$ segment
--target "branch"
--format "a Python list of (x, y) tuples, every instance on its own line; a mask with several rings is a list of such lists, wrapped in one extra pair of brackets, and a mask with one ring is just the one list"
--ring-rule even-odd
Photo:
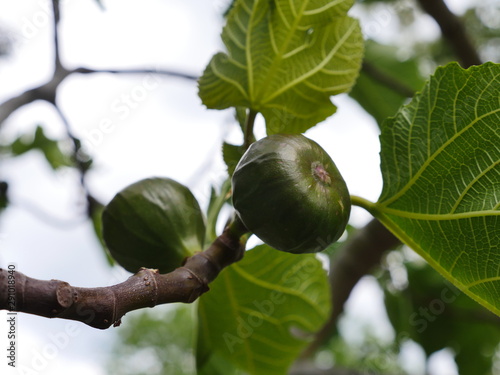
[(59, 38), (58, 27), (60, 20), (60, 13), (59, 0), (53, 0), (52, 2), (53, 14), (54, 20), (53, 18), (54, 46), (54, 54), (55, 68), (56, 72), (59, 68), (62, 68), (62, 65), (60, 59)]
[(385, 73), (369, 62), (363, 61), (362, 66), (362, 71), (372, 78), (388, 88), (405, 97), (410, 98), (415, 94), (415, 91), (410, 87), (399, 81), (393, 77)]
[(79, 173), (80, 177), (80, 186), (82, 187), (86, 200), (86, 208), (87, 216), (92, 219), (92, 218), (99, 208), (103, 206), (91, 193), (87, 186), (86, 179), (86, 175), (90, 165), (89, 160), (83, 156), (80, 139), (75, 136), (71, 128), (69, 121), (58, 105), (54, 103), (54, 106), (65, 127), (67, 137), (71, 140), (73, 145), (72, 158)]
[(60, 20), (60, 13), (59, 0), (52, 0), (52, 8), (54, 17), (53, 21), (55, 64), (53, 77), (46, 83), (42, 85), (29, 90), (0, 104), (0, 129), (3, 122), (14, 112), (18, 109), (37, 100), (44, 100), (55, 105), (56, 92), (59, 85), (66, 77), (74, 73), (80, 73), (84, 74), (95, 73), (134, 74), (155, 74), (164, 75), (192, 80), (198, 80), (197, 76), (191, 74), (161, 69), (125, 69), (121, 70), (117, 69), (93, 69), (82, 67), (70, 71), (63, 66), (60, 60), (59, 38), (58, 27)]
[(208, 284), (215, 279), (222, 269), (243, 258), (245, 243), (239, 239), (246, 230), (236, 220), (204, 251), (198, 253), (187, 259), (184, 265), (167, 274), (159, 274), (157, 270), (149, 269), (142, 269), (124, 282), (113, 286), (93, 288), (84, 288), (74, 287), (65, 282), (57, 280), (44, 281), (31, 278), (19, 272), (0, 268), (0, 310), (8, 310), (28, 313), (50, 318), (59, 318), (79, 321), (95, 328), (104, 329), (121, 324), (121, 317), (132, 310), (169, 303), (179, 302), (190, 303), (209, 290)]
[(72, 72), (75, 73), (87, 74), (92, 73), (99, 73), (122, 74), (154, 74), (163, 75), (180, 78), (196, 81), (199, 77), (195, 75), (187, 73), (180, 72), (163, 69), (148, 69), (144, 68), (126, 69), (96, 69), (81, 67), (73, 70)]
[(21, 107), (34, 101), (39, 99), (36, 92), (36, 89), (30, 89), (19, 95), (11, 98), (4, 102), (0, 106), (0, 127), (3, 122), (14, 112)]
[(122, 70), (114, 69), (92, 69), (83, 67), (68, 71), (61, 65), (55, 72), (50, 81), (40, 86), (28, 90), (19, 95), (8, 100), (0, 104), (0, 127), (5, 120), (14, 112), (18, 109), (37, 100), (44, 100), (54, 104), (55, 100), (57, 87), (66, 77), (74, 73), (79, 73), (83, 74), (96, 73), (127, 74), (155, 74), (181, 78), (192, 80), (198, 80), (197, 76), (191, 74), (167, 70), (161, 69), (126, 69)]
[(363, 228), (359, 230), (351, 237), (346, 242), (339, 252), (334, 254), (331, 260), (330, 277), (330, 282), (332, 294), (332, 303), (333, 307), (329, 319), (323, 328), (317, 334), (314, 341), (304, 353), (303, 357), (310, 356), (331, 336), (339, 317), (343, 311), (344, 305), (354, 287), (362, 277), (370, 272), (375, 266), (379, 264), (383, 255), (386, 251), (395, 247), (401, 242), (391, 233), (377, 220), (374, 219)]
[(10, 202), (8, 203), (12, 206), (16, 206), (21, 209), (23, 209), (44, 223), (65, 230), (78, 226), (85, 222), (87, 218), (83, 216), (81, 219), (73, 220), (58, 217), (49, 212), (47, 212), (35, 203), (28, 200), (18, 200), (20, 201)]
[(482, 62), (476, 50), (466, 32), (464, 25), (456, 15), (452, 13), (443, 0), (418, 0), (419, 3), (423, 10), (433, 17), (440, 27), (443, 37), (448, 41), (464, 68), (467, 68), (473, 65), (480, 65)]
[(56, 91), (58, 86), (66, 77), (72, 73), (62, 67), (55, 71), (53, 77), (46, 83), (34, 88), (28, 90), (17, 96), (11, 98), (0, 104), (0, 128), (5, 120), (14, 112), (18, 109), (37, 100), (43, 100), (55, 105)]

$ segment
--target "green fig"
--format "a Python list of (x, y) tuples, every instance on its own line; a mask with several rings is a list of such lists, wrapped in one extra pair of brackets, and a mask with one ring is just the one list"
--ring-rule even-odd
[(113, 258), (128, 271), (136, 272), (142, 267), (158, 269), (160, 273), (167, 273), (182, 265), (185, 259), (198, 251), (202, 250), (205, 233), (205, 219), (196, 199), (188, 188), (172, 179), (164, 178), (149, 178), (137, 182), (125, 188), (116, 195), (105, 208), (102, 215), (103, 227), (103, 238)]
[(301, 135), (275, 134), (253, 143), (243, 156), (236, 167), (232, 180), (233, 188), (233, 205), (239, 217), (245, 226), (267, 244), (279, 250), (292, 253), (309, 253), (323, 250), (340, 237), (345, 229), (349, 218), (351, 203), (347, 186), (331, 158), (317, 143)]

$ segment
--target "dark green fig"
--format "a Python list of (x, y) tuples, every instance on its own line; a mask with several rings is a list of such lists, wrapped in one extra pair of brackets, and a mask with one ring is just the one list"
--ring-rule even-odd
[(322, 251), (341, 236), (348, 222), (351, 206), (349, 192), (343, 179), (331, 158), (317, 143), (301, 135), (274, 134), (253, 143), (238, 163), (232, 179), (233, 187), (233, 205), (243, 224), (263, 241), (276, 249), (292, 253), (309, 253)]
[(103, 225), (103, 238), (113, 258), (128, 271), (136, 272), (142, 267), (158, 269), (160, 273), (167, 273), (181, 266), (186, 257), (193, 255), (197, 251), (202, 251), (205, 232), (205, 220), (199, 205), (196, 199), (188, 188), (172, 179), (162, 178), (152, 178), (139, 181), (125, 188), (116, 195), (105, 208), (102, 215)]

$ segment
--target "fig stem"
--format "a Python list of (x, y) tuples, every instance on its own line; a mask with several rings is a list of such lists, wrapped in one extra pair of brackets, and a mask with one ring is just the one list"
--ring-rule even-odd
[(233, 215), (233, 216), (227, 226), (231, 234), (236, 238), (240, 238), (252, 231), (248, 230), (237, 214), (236, 215), (236, 211)]
[(355, 195), (351, 195), (350, 198), (351, 200), (351, 204), (354, 205), (358, 206), (366, 210), (371, 214), (376, 217), (377, 216), (376, 211), (376, 204), (364, 198)]
[(254, 110), (250, 109), (249, 109), (244, 126), (244, 141), (243, 145), (245, 150), (247, 150), (252, 143), (255, 142), (255, 137), (253, 132), (255, 119), (258, 112)]

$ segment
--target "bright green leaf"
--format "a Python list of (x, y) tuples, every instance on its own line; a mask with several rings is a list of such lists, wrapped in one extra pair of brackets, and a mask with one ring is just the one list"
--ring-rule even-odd
[(202, 296), (199, 303), (199, 323), (198, 368), (201, 372), (206, 365), (213, 361), (213, 357), (222, 356), (247, 373), (263, 375), (270, 374), (275, 375), (284, 374), (308, 341), (304, 339), (320, 329), (328, 317), (330, 309), (330, 295), (326, 273), (314, 255), (296, 255), (277, 251), (266, 245), (261, 245), (247, 252), (243, 260), (225, 269), (211, 285), (210, 292)]
[(303, 132), (334, 113), (337, 108), (330, 102), (330, 96), (348, 91), (354, 83), (359, 71), (363, 50), (363, 41), (358, 22), (346, 15), (354, 0), (286, 0), (272, 2), (260, 0), (238, 0), (230, 11), (227, 23), (221, 35), (229, 53), (218, 53), (212, 59), (199, 82), (199, 94), (207, 108), (222, 109), (234, 106), (243, 106), (262, 113), (266, 120), (268, 134), (280, 132), (295, 133)]
[(393, 118), (383, 124), (381, 139), (381, 158), (384, 187), (378, 202), (369, 208), (392, 232), (421, 255), (444, 276), (471, 297), (500, 316), (500, 65), (489, 63), (464, 70), (454, 63), (437, 70), (419, 94)]

